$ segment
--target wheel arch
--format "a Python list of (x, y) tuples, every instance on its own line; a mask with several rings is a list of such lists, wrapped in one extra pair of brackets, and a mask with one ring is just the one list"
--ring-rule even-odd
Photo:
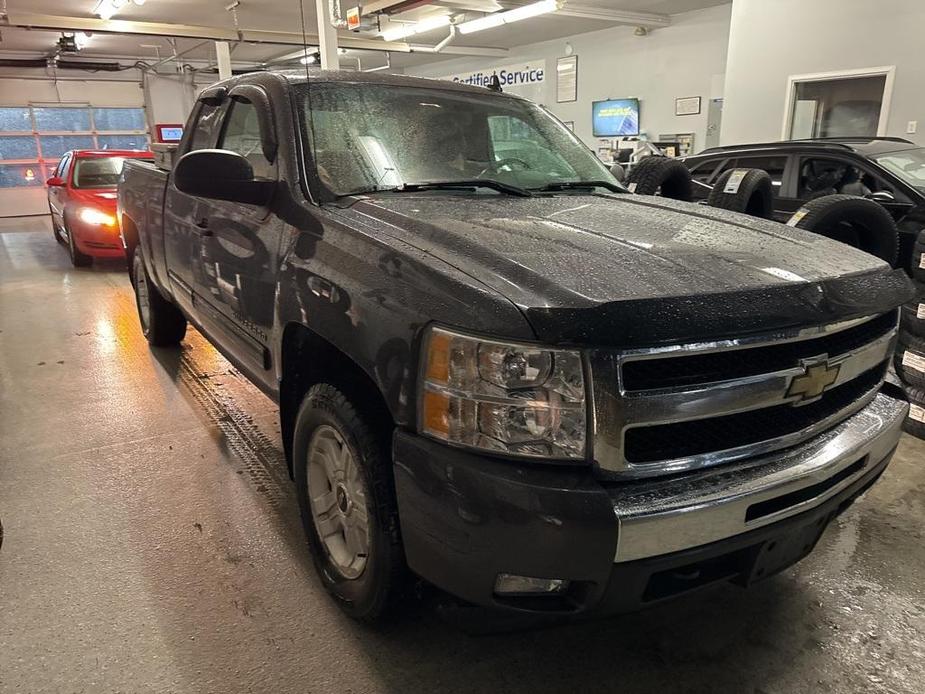
[(312, 386), (318, 383), (328, 383), (342, 392), (366, 420), (377, 435), (381, 436), (383, 441), (390, 443), (396, 420), (377, 381), (352, 358), (318, 333), (302, 323), (291, 322), (284, 327), (281, 340), (279, 401), (281, 432), (287, 465), (291, 476), (293, 472), (292, 449), (295, 419), (304, 396)]

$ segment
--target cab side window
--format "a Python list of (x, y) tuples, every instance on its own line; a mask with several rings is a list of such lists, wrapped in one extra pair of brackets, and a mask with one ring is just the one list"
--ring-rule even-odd
[(275, 179), (275, 171), (272, 163), (266, 157), (263, 152), (260, 124), (256, 107), (251, 102), (240, 100), (235, 100), (231, 103), (229, 112), (226, 116), (222, 135), (219, 144), (219, 148), (235, 152), (245, 157), (251, 165), (256, 178)]
[(187, 151), (215, 148), (222, 107), (218, 103), (206, 102), (200, 102), (200, 106), (189, 142)]

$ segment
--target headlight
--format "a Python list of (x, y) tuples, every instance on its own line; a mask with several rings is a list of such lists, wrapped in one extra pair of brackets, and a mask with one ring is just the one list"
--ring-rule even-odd
[(587, 431), (585, 393), (581, 356), (577, 351), (554, 350), (528, 345), (484, 340), (433, 327), (424, 341), (420, 425), (422, 433), (456, 444), (508, 454), (537, 457), (579, 459), (585, 458)]
[(114, 216), (94, 208), (85, 207), (78, 212), (78, 216), (81, 221), (87, 224), (98, 226), (115, 226), (116, 220)]

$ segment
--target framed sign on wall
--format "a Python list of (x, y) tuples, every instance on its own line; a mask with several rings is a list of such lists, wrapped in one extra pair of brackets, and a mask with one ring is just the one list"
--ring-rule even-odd
[(688, 97), (676, 98), (676, 109), (675, 107), (676, 116), (691, 115), (696, 115), (701, 113), (701, 98), (699, 95), (694, 97)]
[(557, 103), (573, 102), (577, 101), (577, 66), (578, 58), (575, 54), (557, 59), (556, 73), (557, 75)]

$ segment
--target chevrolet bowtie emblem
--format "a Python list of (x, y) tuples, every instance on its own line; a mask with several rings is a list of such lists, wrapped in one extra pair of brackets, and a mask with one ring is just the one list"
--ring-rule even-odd
[(804, 369), (804, 373), (793, 377), (787, 390), (786, 397), (798, 397), (792, 404), (800, 405), (817, 399), (836, 382), (840, 369), (840, 364), (829, 364), (823, 356), (816, 359), (804, 360), (800, 363)]

